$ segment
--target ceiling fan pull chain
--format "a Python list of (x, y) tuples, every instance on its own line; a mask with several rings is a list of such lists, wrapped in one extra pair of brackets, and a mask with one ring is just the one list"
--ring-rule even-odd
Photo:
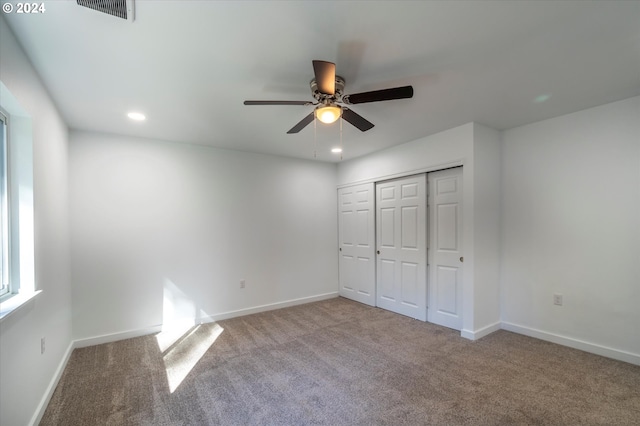
[(342, 114), (340, 117), (340, 146), (341, 150), (340, 155), (340, 159), (342, 162), (344, 149), (343, 144), (343, 123)]
[(317, 156), (317, 126), (317, 119), (314, 113), (314, 152), (313, 157), (314, 155), (314, 160)]

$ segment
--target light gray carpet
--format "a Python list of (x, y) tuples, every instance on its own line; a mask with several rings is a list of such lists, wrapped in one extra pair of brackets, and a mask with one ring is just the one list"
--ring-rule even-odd
[[(461, 339), (458, 332), (339, 298), (202, 325), (190, 336), (162, 353), (154, 335), (74, 350), (40, 425), (418, 425), (425, 424), (448, 425), (579, 424), (640, 425), (640, 367), (500, 330), (476, 342)], [(224, 330), (172, 394), (164, 362), (186, 356), (219, 325)]]

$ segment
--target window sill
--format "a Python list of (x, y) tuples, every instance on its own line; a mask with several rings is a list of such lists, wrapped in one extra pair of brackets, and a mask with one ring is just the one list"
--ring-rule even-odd
[(19, 293), (8, 297), (0, 303), (0, 322), (5, 319), (13, 313), (33, 299), (43, 291), (38, 289), (37, 291), (25, 293)]

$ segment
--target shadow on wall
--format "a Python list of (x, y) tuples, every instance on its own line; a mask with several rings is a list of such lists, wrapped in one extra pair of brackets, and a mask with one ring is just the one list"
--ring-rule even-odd
[(170, 393), (174, 392), (224, 330), (217, 323), (202, 324), (202, 319), (210, 316), (197, 306), (196, 302), (190, 298), (174, 283), (166, 277), (163, 283), (163, 320), (162, 331), (155, 336), (163, 359)]

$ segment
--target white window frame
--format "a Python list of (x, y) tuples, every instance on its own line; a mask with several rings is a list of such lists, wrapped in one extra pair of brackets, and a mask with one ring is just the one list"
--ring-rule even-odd
[(10, 177), (9, 166), (10, 163), (9, 158), (9, 124), (8, 115), (4, 110), (0, 108), (0, 297), (5, 295), (11, 293), (11, 263), (10, 259), (11, 253), (10, 249), (11, 245), (10, 219), (9, 217), (11, 198), (9, 189), (10, 187), (9, 181)]
[(6, 141), (8, 146), (5, 158), (7, 162), (6, 199), (6, 227), (1, 228), (6, 237), (1, 238), (4, 245), (7, 265), (2, 269), (7, 272), (8, 287), (5, 294), (0, 295), (0, 323), (43, 291), (36, 289), (35, 274), (35, 251), (33, 185), (33, 129), (31, 116), (0, 80), (0, 109), (5, 118)]

